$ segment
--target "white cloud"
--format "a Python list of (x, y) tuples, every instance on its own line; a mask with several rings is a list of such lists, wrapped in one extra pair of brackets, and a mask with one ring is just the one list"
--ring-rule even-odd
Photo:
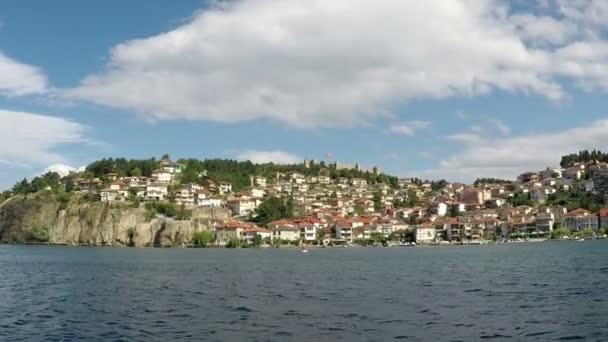
[(0, 52), (0, 94), (11, 96), (25, 95), (42, 93), (47, 90), (47, 80), (45, 75), (39, 68), (21, 63), (10, 58)]
[(511, 132), (511, 128), (501, 120), (497, 119), (496, 120), (492, 120), (499, 132), (503, 134), (504, 135), (509, 135)]
[(417, 153), (420, 158), (429, 160), (433, 158), (433, 153), (429, 151), (421, 151)]
[(77, 168), (69, 165), (58, 163), (60, 164), (55, 164), (51, 165), (44, 169), (44, 171), (40, 173), (44, 174), (48, 172), (56, 172), (62, 177), (69, 175), (72, 172), (80, 172), (85, 170), (85, 167), (81, 167)]
[(578, 27), (574, 22), (560, 20), (547, 16), (537, 16), (529, 14), (518, 14), (510, 17), (510, 20), (522, 39), (535, 45), (553, 44), (556, 45), (565, 43), (580, 33)]
[(270, 151), (247, 150), (237, 156), (236, 158), (243, 161), (248, 160), (254, 163), (269, 163), (271, 162), (277, 164), (295, 164), (299, 163), (303, 161), (303, 159), (296, 155), (283, 151), (278, 150)]
[(65, 158), (54, 151), (57, 147), (91, 142), (85, 135), (87, 127), (75, 122), (66, 119), (41, 115), (32, 113), (0, 110), (0, 159), (13, 165), (46, 165), (65, 162)]
[(481, 126), (477, 125), (473, 125), (472, 127), (471, 125), (471, 129), (473, 132), (477, 132), (478, 133), (482, 131), (482, 130)]
[(446, 136), (446, 139), (467, 144), (476, 144), (481, 143), (482, 139), (478, 134), (468, 133), (460, 133), (458, 134), (454, 134)]
[(532, 134), (496, 139), (480, 139), (474, 145), (465, 139), (460, 140), (463, 144), (462, 149), (450, 157), (441, 161), (437, 169), (424, 171), (425, 175), (458, 180), (470, 181), (478, 177), (495, 177), (512, 179), (520, 173), (528, 171), (539, 171), (548, 166), (553, 166), (559, 164), (561, 156), (586, 149), (595, 149), (606, 150), (608, 146), (608, 119), (596, 121), (586, 126), (571, 128), (560, 132)]
[(400, 124), (396, 124), (389, 127), (388, 132), (393, 134), (410, 136), (414, 136), (416, 131), (420, 129), (425, 129), (431, 126), (432, 123), (429, 121), (414, 120), (410, 121)]
[[(583, 59), (572, 50), (601, 48), (606, 42), (581, 33), (584, 7), (563, 6), (562, 12), (573, 12), (569, 16), (552, 18), (531, 13), (514, 13), (506, 0), (403, 1), (385, 0), (242, 0), (227, 2), (196, 14), (191, 21), (168, 32), (146, 38), (127, 41), (112, 48), (106, 69), (85, 78), (79, 86), (64, 93), (69, 98), (87, 100), (98, 104), (135, 111), (148, 120), (184, 119), (229, 122), (258, 119), (268, 119), (299, 127), (343, 127), (365, 123), (379, 116), (389, 116), (391, 106), (413, 100), (483, 95), (495, 89), (530, 94), (538, 94), (557, 101), (565, 97), (561, 83), (563, 76), (570, 77), (586, 89), (600, 88), (608, 90), (608, 55), (596, 52), (594, 58)], [(596, 13), (595, 17), (599, 23), (602, 16)]]

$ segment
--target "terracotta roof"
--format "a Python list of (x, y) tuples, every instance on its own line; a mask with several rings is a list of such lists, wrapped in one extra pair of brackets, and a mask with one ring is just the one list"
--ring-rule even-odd
[(267, 224), (270, 226), (280, 226), (289, 225), (293, 225), (296, 223), (289, 220), (283, 219), (279, 219), (281, 220), (276, 220), (269, 223)]
[(567, 213), (565, 216), (571, 216), (588, 215), (592, 213), (582, 208), (577, 208), (579, 209), (576, 209)]
[(265, 233), (269, 233), (270, 231), (266, 229), (260, 227), (254, 226), (250, 227), (245, 229), (246, 232)]

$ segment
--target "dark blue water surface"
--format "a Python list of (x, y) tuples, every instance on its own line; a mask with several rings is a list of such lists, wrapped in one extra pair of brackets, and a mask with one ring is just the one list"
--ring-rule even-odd
[(412, 341), (465, 341), (498, 340), (531, 341), (566, 340), (608, 341), (608, 241), (587, 241), (451, 247), (316, 249), (305, 255), (298, 250), (146, 249), (92, 248), (31, 246), (0, 246), (0, 340), (7, 341), (107, 341), (200, 341), (386, 341), (394, 339)]

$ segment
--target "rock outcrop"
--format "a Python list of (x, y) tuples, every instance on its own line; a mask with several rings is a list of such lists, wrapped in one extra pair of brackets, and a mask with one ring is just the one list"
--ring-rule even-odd
[(141, 206), (136, 208), (129, 204), (121, 203), (112, 204), (97, 202), (79, 202), (73, 200), (68, 203), (60, 201), (57, 196), (36, 194), (25, 196), (15, 196), (0, 205), (0, 243), (23, 243), (37, 240), (37, 232), (43, 231), (50, 244), (106, 246), (128, 246), (163, 247), (184, 246), (190, 244), (194, 233), (211, 227), (214, 220), (222, 220), (229, 218), (229, 212), (222, 208), (195, 208), (191, 220), (180, 221), (164, 218), (147, 219), (146, 209)]

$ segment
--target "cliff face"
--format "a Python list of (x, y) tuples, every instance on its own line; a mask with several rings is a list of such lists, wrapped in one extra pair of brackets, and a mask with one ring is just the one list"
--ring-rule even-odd
[(16, 196), (0, 205), (0, 243), (21, 243), (36, 240), (42, 231), (48, 242), (54, 244), (86, 245), (129, 246), (162, 247), (181, 246), (189, 244), (194, 233), (210, 227), (213, 220), (225, 219), (229, 217), (228, 211), (224, 209), (199, 208), (194, 210), (192, 220), (184, 221), (176, 221), (169, 219), (158, 219), (146, 220), (146, 210), (142, 208), (134, 208), (126, 204), (88, 203), (64, 203), (52, 196), (28, 195), (30, 196)]

